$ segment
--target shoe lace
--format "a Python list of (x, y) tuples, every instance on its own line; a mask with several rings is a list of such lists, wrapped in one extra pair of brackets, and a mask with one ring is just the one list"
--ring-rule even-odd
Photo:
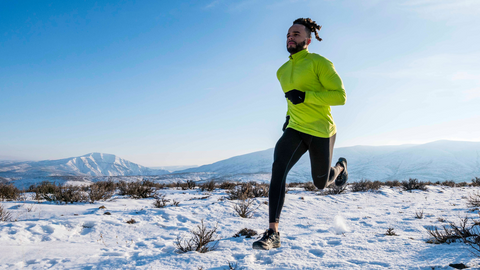
[(270, 236), (273, 236), (273, 233), (271, 234), (268, 233), (268, 230), (266, 230), (263, 234), (261, 238), (261, 240), (266, 240), (272, 237)]

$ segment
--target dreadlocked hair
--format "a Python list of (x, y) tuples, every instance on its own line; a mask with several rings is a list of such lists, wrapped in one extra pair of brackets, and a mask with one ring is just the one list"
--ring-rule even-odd
[(313, 32), (315, 33), (315, 37), (318, 41), (322, 41), (318, 34), (322, 26), (319, 26), (316, 22), (309, 18), (298, 18), (292, 23), (295, 24), (299, 24), (304, 25), (307, 31), (308, 36), (311, 36), (312, 31)]

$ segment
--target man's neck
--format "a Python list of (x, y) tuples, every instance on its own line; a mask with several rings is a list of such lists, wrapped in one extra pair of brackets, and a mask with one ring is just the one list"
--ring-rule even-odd
[(307, 47), (303, 48), (303, 49), (292, 54), (291, 52), (290, 56), (291, 56), (300, 52), (304, 50), (307, 50), (309, 48)]

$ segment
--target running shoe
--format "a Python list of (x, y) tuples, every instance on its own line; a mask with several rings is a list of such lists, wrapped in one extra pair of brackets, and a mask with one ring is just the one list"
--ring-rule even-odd
[(255, 241), (252, 245), (253, 249), (257, 249), (268, 250), (272, 248), (278, 248), (281, 246), (280, 237), (280, 233), (278, 232), (274, 232), (273, 229), (267, 229), (263, 234), (263, 235), (260, 240)]
[(335, 185), (338, 187), (342, 187), (346, 185), (348, 178), (347, 164), (347, 160), (344, 158), (342, 157), (341, 156), (337, 162), (337, 164), (338, 164), (344, 168), (344, 169), (338, 176), (335, 181)]

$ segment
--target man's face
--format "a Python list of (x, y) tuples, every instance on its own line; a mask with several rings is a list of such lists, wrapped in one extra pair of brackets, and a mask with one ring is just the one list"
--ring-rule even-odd
[(306, 31), (305, 26), (299, 24), (295, 24), (289, 28), (287, 35), (287, 50), (290, 54), (294, 54), (298, 52), (307, 48), (311, 41), (310, 37), (308, 36)]

